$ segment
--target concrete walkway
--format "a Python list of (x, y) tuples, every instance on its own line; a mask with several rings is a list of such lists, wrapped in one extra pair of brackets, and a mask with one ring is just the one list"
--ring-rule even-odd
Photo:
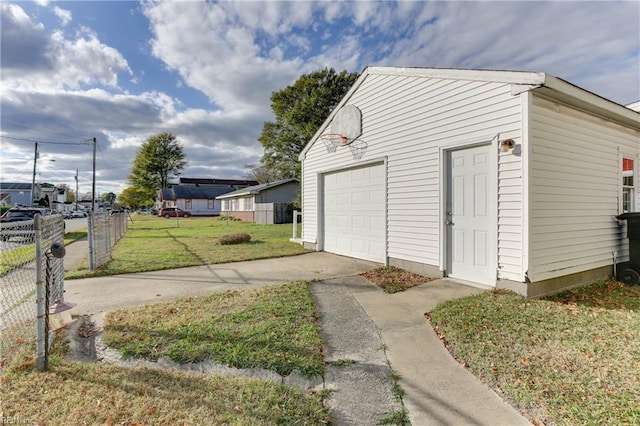
[[(299, 256), (177, 269), (164, 271), (65, 281), (65, 300), (77, 303), (74, 313), (95, 315), (98, 320), (104, 312), (124, 307), (222, 291), (244, 289), (299, 280), (313, 281), (312, 289), (322, 324), (326, 345), (325, 349), (328, 365), (325, 383), (335, 390), (329, 406), (339, 425), (369, 425), (377, 423), (383, 414), (399, 408), (391, 397), (388, 360), (393, 371), (401, 376), (399, 383), (405, 392), (404, 401), (412, 425), (530, 425), (527, 420), (455, 361), (444, 347), (424, 318), (424, 314), (442, 301), (477, 293), (482, 290), (445, 280), (438, 280), (389, 296), (379, 288), (357, 275), (378, 265), (368, 262), (317, 252)], [(67, 246), (66, 269), (86, 252), (86, 245), (79, 242)]]

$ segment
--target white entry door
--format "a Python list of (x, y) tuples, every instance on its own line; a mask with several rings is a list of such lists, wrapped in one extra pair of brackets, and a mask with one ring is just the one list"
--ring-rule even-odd
[(492, 185), (490, 158), (491, 146), (487, 145), (451, 151), (448, 155), (448, 187), (446, 216), (447, 242), (447, 270), (448, 276), (482, 284), (495, 285), (496, 277), (495, 251), (496, 239), (491, 225), (496, 213), (493, 206)]
[(361, 259), (384, 263), (386, 258), (386, 188), (385, 170), (384, 163), (329, 173), (323, 176), (323, 216), (324, 226), (323, 241), (323, 250), (329, 252)]

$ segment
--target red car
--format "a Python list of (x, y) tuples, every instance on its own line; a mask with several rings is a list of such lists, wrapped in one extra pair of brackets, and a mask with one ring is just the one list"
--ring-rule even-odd
[(169, 207), (165, 208), (161, 208), (158, 213), (158, 216), (167, 218), (174, 217), (182, 217), (186, 218), (191, 216), (191, 213), (187, 211), (174, 207)]

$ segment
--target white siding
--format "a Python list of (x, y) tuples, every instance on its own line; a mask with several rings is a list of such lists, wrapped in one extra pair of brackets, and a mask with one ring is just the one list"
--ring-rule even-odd
[[(441, 267), (441, 226), (440, 186), (442, 177), (440, 151), (441, 146), (453, 147), (467, 143), (489, 142), (498, 132), (501, 138), (514, 138), (520, 144), (521, 130), (520, 96), (511, 96), (510, 85), (505, 84), (408, 76), (395, 76), (370, 74), (347, 102), (358, 107), (362, 111), (363, 133), (361, 138), (369, 144), (363, 160), (353, 160), (348, 147), (341, 147), (334, 153), (328, 153), (320, 140), (310, 148), (303, 164), (303, 241), (317, 243), (319, 198), (317, 190), (320, 173), (387, 158), (387, 202), (388, 256)], [(522, 189), (521, 156), (500, 156), (499, 180), (501, 189), (500, 212), (505, 215), (499, 234), (500, 264), (504, 265), (504, 274), (508, 277), (520, 278), (523, 274), (521, 260), (521, 224), (516, 219), (520, 217), (521, 199), (516, 193)]]
[(184, 199), (179, 199), (177, 202), (177, 206), (180, 208), (185, 209), (190, 211), (192, 215), (197, 216), (203, 216), (210, 215), (219, 214), (221, 205), (219, 200), (214, 201), (214, 209), (208, 209), (208, 199), (192, 199), (192, 205), (190, 209), (185, 207), (186, 204)]
[(640, 134), (624, 127), (534, 95), (532, 117), (532, 156), (530, 166), (531, 191), (530, 198), (530, 260), (528, 277), (533, 282), (588, 270), (612, 264), (612, 252), (617, 252), (624, 259), (627, 255), (627, 244), (623, 237), (624, 231), (613, 218), (619, 213), (620, 179), (620, 161), (619, 152), (638, 158), (640, 154)]

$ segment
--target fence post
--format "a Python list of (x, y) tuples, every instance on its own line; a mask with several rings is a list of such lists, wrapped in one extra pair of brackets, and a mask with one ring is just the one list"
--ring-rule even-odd
[(298, 212), (297, 210), (293, 210), (293, 232), (292, 239), (296, 239), (297, 237), (297, 230), (298, 216)]
[(45, 283), (43, 279), (43, 273), (42, 226), (42, 218), (40, 214), (35, 214), (34, 218), (35, 250), (36, 301), (37, 306), (36, 337), (36, 367), (38, 371), (45, 371), (47, 368), (47, 343), (48, 338), (46, 330), (46, 323), (47, 319), (46, 304), (47, 306)]
[(112, 243), (111, 244), (112, 236), (112, 226), (114, 222), (111, 218), (112, 216), (111, 214), (107, 214), (104, 221), (105, 237), (105, 252), (108, 256), (109, 259), (111, 259), (111, 255)]
[(88, 218), (88, 240), (89, 262), (89, 271), (93, 272), (96, 268), (95, 250), (94, 243), (95, 237), (94, 239), (95, 229), (94, 222), (95, 216), (93, 211), (90, 211)]

